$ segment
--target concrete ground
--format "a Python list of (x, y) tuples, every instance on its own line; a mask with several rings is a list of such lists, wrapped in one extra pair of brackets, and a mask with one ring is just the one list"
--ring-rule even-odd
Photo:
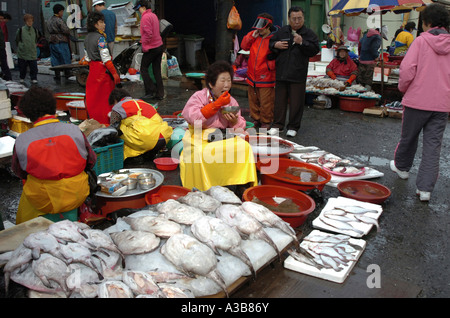
[[(450, 297), (450, 244), (448, 238), (450, 223), (450, 130), (445, 131), (440, 164), (440, 176), (429, 203), (420, 202), (415, 193), (415, 180), (421, 156), (420, 146), (408, 180), (401, 180), (389, 168), (389, 162), (393, 157), (394, 150), (399, 139), (401, 128), (401, 119), (372, 117), (358, 113), (345, 112), (337, 108), (322, 110), (306, 107), (301, 128), (297, 136), (291, 140), (303, 146), (315, 146), (339, 156), (357, 160), (383, 173), (385, 176), (372, 180), (391, 188), (392, 196), (382, 205), (383, 213), (380, 218), (380, 231), (373, 230), (363, 238), (367, 241), (367, 247), (355, 267), (348, 281), (358, 279), (360, 284), (337, 284), (315, 279), (311, 279), (321, 292), (318, 297), (338, 297), (343, 294), (352, 297), (388, 297), (392, 296), (429, 298)], [(0, 169), (0, 210), (3, 214), (3, 218), (14, 222), (14, 217), (21, 191), (21, 182), (11, 175), (8, 169)], [(166, 83), (167, 99), (158, 102), (158, 110), (160, 114), (167, 115), (183, 109), (185, 103), (196, 90), (179, 87), (180, 82), (171, 80)], [(338, 190), (327, 185), (322, 192), (323, 202), (318, 202), (315, 210), (299, 229), (306, 235), (313, 229), (311, 223), (318, 215), (329, 198), (339, 196)], [(74, 82), (62, 79), (61, 83), (55, 83), (51, 75), (39, 75), (39, 84), (52, 88), (56, 91), (83, 92), (84, 90)], [(372, 265), (378, 265), (382, 276), (380, 292), (375, 294), (369, 290), (365, 280), (371, 274), (366, 271)], [(139, 83), (125, 83), (124, 88), (128, 89), (134, 98), (143, 96), (143, 85)], [(173, 172), (165, 172), (165, 184), (180, 184), (178, 169)], [(282, 271), (291, 280), (304, 280), (304, 275), (290, 271), (279, 266), (272, 270)], [(265, 297), (263, 290), (259, 291), (251, 285), (244, 287), (250, 291), (245, 295), (239, 293), (239, 297)], [(245, 116), (248, 116), (248, 101), (244, 95), (231, 92), (239, 102)], [(307, 290), (289, 297), (307, 297)]]

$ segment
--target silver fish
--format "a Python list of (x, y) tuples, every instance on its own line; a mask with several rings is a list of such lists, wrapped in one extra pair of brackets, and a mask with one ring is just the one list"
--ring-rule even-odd
[(248, 214), (239, 206), (228, 204), (224, 204), (216, 210), (216, 217), (223, 220), (226, 223), (232, 227), (236, 228), (242, 235), (250, 237), (252, 239), (259, 239), (264, 241), (274, 248), (280, 260), (281, 260), (280, 252), (277, 246), (264, 230), (260, 222), (253, 217)]
[(284, 221), (270, 210), (262, 205), (249, 201), (245, 201), (241, 206), (244, 211), (256, 219), (264, 225), (264, 226), (277, 228), (290, 236), (293, 240), (297, 248), (299, 248), (299, 242), (294, 230), (288, 223)]
[(325, 268), (320, 264), (315, 261), (313, 257), (301, 248), (300, 249), (299, 251), (293, 249), (289, 249), (288, 252), (294, 259), (305, 264), (315, 267), (319, 269)]
[(373, 218), (369, 217), (365, 215), (354, 214), (355, 218), (360, 221), (367, 224), (371, 224), (376, 226), (378, 232), (380, 229), (379, 224), (377, 220)]
[(185, 204), (198, 208), (205, 212), (214, 212), (221, 204), (221, 202), (213, 197), (203, 192), (199, 191), (188, 192), (185, 196), (178, 198), (178, 201)]
[(124, 217), (123, 220), (130, 225), (133, 230), (137, 230), (141, 231), (150, 232), (161, 238), (167, 238), (175, 234), (182, 233), (182, 229), (181, 225), (173, 221), (168, 220), (162, 215), (156, 217), (154, 216), (144, 216), (135, 218), (131, 217)]
[(175, 266), (181, 271), (189, 275), (197, 275), (207, 277), (213, 280), (225, 293), (228, 298), (228, 292), (227, 287), (221, 275), (217, 269), (217, 259), (213, 251), (207, 246), (191, 236), (184, 234), (176, 234), (168, 239), (166, 243), (161, 248), (161, 254), (165, 257)]
[(227, 188), (226, 187), (218, 186), (212, 186), (211, 188), (206, 191), (205, 192), (219, 201), (223, 204), (242, 204), (242, 200), (233, 192)]
[(157, 205), (157, 211), (162, 214), (164, 214), (165, 218), (176, 222), (181, 224), (190, 225), (199, 217), (205, 216), (205, 213), (201, 210), (197, 208), (182, 203), (172, 199), (166, 201)]
[(377, 210), (369, 209), (363, 207), (357, 206), (336, 206), (333, 208), (338, 209), (345, 211), (349, 213), (355, 214), (374, 213), (378, 213), (378, 211)]
[(191, 232), (197, 239), (211, 248), (215, 253), (219, 254), (218, 249), (228, 252), (228, 253), (237, 257), (245, 263), (250, 269), (254, 277), (256, 278), (256, 273), (252, 264), (249, 258), (241, 248), (241, 238), (239, 233), (233, 228), (220, 219), (208, 216), (206, 216), (196, 220), (191, 227)]
[(358, 229), (354, 228), (351, 224), (344, 222), (339, 221), (330, 219), (326, 217), (320, 216), (320, 220), (324, 223), (337, 229), (343, 230), (346, 231), (352, 231), (363, 236), (364, 232)]
[(148, 253), (154, 250), (159, 246), (160, 242), (160, 238), (149, 232), (139, 231), (126, 230), (121, 232), (111, 233), (110, 235), (112, 239), (117, 246), (120, 251), (125, 255), (138, 254)]

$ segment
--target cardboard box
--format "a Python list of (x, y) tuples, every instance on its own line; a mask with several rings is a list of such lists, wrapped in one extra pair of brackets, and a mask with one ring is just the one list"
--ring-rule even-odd
[(369, 115), (379, 117), (384, 117), (388, 116), (388, 113), (385, 107), (379, 107), (375, 106), (375, 107), (366, 108), (363, 110), (363, 114), (365, 115)]
[(11, 100), (9, 99), (3, 99), (5, 100), (0, 100), (0, 119), (8, 119), (12, 117), (11, 108)]
[(402, 119), (402, 112), (401, 110), (397, 110), (387, 109), (388, 117), (393, 118)]

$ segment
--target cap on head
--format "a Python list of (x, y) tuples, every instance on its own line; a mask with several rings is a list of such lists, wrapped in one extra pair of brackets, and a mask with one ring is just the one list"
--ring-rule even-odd
[(93, 2), (92, 7), (95, 7), (97, 5), (105, 5), (105, 1), (101, 0), (97, 0)]

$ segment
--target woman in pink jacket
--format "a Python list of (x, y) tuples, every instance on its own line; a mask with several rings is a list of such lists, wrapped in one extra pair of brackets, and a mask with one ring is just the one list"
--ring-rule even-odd
[(403, 113), (401, 137), (395, 151), (394, 160), (390, 162), (390, 167), (401, 179), (407, 179), (416, 153), (420, 133), (423, 132), (423, 140), (422, 159), (420, 164), (416, 181), (417, 191), (421, 201), (429, 201), (438, 178), (440, 154), (444, 131), (447, 125), (450, 109), (450, 38), (449, 29), (450, 19), (448, 11), (440, 4), (430, 4), (422, 13), (422, 24), (424, 32), (412, 43), (400, 67), (399, 89), (404, 95), (402, 101), (404, 108)]
[[(183, 186), (190, 189), (196, 188), (204, 192), (213, 186), (233, 186), (233, 190), (241, 192), (249, 183), (253, 186), (257, 185), (257, 176), (253, 153), (249, 143), (242, 138), (234, 136), (232, 132), (243, 133), (247, 122), (242, 116), (240, 110), (228, 112), (223, 109), (224, 106), (235, 106), (239, 108), (237, 101), (229, 94), (234, 73), (231, 65), (224, 61), (217, 61), (209, 66), (205, 78), (206, 87), (192, 95), (186, 104), (182, 112), (183, 117), (189, 123), (189, 129), (183, 137), (183, 151), (180, 157), (180, 176)], [(228, 136), (223, 136), (225, 128)]]

